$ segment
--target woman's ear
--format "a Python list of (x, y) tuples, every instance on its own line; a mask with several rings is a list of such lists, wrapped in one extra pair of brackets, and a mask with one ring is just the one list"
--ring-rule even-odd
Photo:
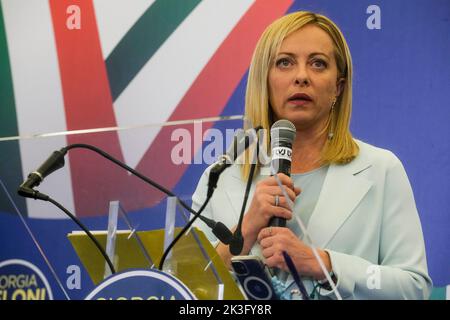
[(336, 97), (339, 97), (342, 93), (344, 89), (346, 80), (344, 79), (346, 78), (339, 78), (336, 85), (337, 87), (337, 92)]

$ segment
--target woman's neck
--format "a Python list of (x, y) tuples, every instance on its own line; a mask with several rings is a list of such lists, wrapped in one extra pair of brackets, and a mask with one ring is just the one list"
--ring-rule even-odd
[(292, 162), (291, 169), (291, 173), (301, 173), (308, 172), (317, 168), (321, 167), (321, 153), (324, 145), (326, 141), (326, 134), (320, 134), (320, 132), (304, 132), (298, 130), (296, 138), (293, 144)]

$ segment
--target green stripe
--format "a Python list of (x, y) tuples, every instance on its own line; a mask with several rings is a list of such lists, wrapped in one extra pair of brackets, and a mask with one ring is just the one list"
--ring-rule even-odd
[[(14, 97), (10, 64), (7, 46), (6, 35), (2, 7), (0, 2), (0, 96), (0, 137), (14, 136), (18, 136), (18, 128), (16, 114)], [(18, 141), (8, 141), (4, 142), (0, 142), (0, 177), (12, 195), (15, 202), (21, 212), (26, 214), (26, 206), (25, 199), (16, 195), (17, 188), (23, 179), (19, 143)], [(0, 211), (14, 212), (12, 207), (6, 196), (0, 188)]]
[(157, 0), (152, 4), (127, 33), (113, 50), (106, 60), (106, 65), (113, 101), (117, 98), (128, 85), (145, 64), (195, 7), (199, 4), (200, 0)]

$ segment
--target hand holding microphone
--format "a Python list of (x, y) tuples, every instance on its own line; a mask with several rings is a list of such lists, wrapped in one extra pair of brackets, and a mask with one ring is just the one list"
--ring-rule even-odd
[[(259, 182), (256, 186), (253, 199), (249, 210), (244, 219), (244, 205), (237, 228), (234, 234), (234, 238), (230, 245), (230, 251), (232, 255), (237, 255), (243, 252), (243, 233), (241, 229), (245, 218), (247, 243), (251, 244), (256, 241), (256, 237), (260, 229), (268, 225), (275, 226), (286, 226), (286, 219), (290, 219), (292, 215), (281, 190), (278, 186), (274, 176)], [(272, 153), (271, 168), (272, 172), (280, 173), (280, 177), (286, 189), (292, 201), (294, 201), (296, 196), (300, 193), (300, 189), (294, 187), (292, 180), (290, 178), (290, 173), (292, 150), (292, 144), (296, 135), (296, 130), (294, 125), (288, 120), (279, 120), (272, 125), (271, 132), (271, 139)], [(249, 183), (251, 183), (251, 178), (249, 178), (245, 195), (247, 197), (249, 190)]]
[[(247, 242), (251, 244), (255, 242), (260, 231), (268, 226), (270, 221), (275, 218), (282, 219), (285, 221), (292, 218), (292, 213), (288, 205), (287, 201), (283, 195), (281, 190), (276, 181), (275, 177), (271, 176), (264, 179), (256, 184), (254, 195), (248, 211), (244, 218), (243, 223)], [(285, 174), (279, 173), (278, 176), (282, 183), (291, 201), (295, 201), (295, 198), (300, 194), (301, 190), (293, 185), (292, 179)]]

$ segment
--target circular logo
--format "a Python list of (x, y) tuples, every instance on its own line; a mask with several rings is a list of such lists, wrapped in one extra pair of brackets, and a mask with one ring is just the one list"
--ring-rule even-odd
[(43, 273), (33, 264), (27, 261), (18, 259), (13, 259), (0, 262), (0, 300), (53, 300), (53, 297), (51, 289), (47, 280)]
[(88, 300), (192, 300), (196, 299), (192, 292), (180, 281), (171, 275), (157, 270), (132, 270), (122, 272), (111, 276), (98, 285), (85, 299)]

